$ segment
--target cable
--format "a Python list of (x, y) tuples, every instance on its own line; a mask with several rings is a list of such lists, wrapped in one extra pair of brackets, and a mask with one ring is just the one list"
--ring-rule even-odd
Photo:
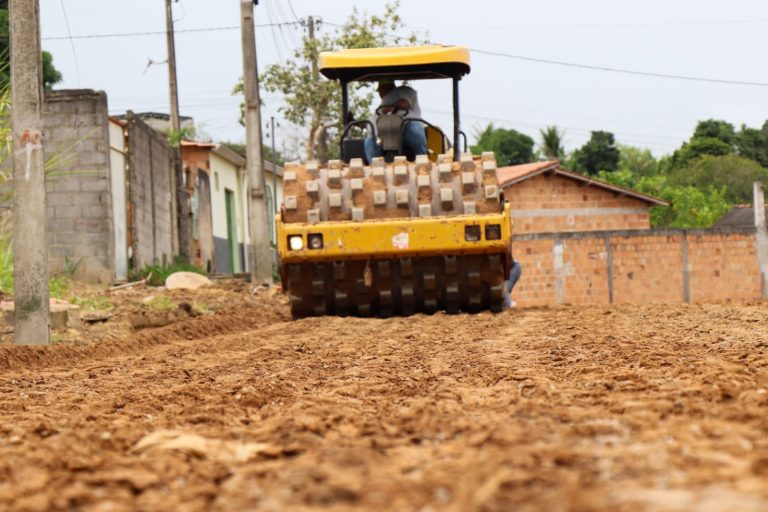
[[(520, 60), (530, 62), (578, 68), (583, 69), (649, 77), (722, 84), (747, 86), (768, 87), (768, 82), (757, 82), (733, 80), (699, 77), (632, 70), (603, 66), (599, 66), (561, 61), (531, 57), (501, 52), (485, 50), (473, 48), (468, 48), (474, 53)], [(397, 39), (405, 39), (400, 36), (381, 32), (379, 35), (386, 37)], [(334, 23), (326, 22), (329, 25), (337, 27), (343, 27), (343, 25)], [(426, 44), (431, 44), (427, 41), (422, 41)]]
[(80, 80), (79, 67), (77, 55), (72, 34), (66, 10), (64, 3), (64, 0), (60, 0), (62, 10), (66, 28), (68, 33), (68, 37), (71, 46), (75, 68), (77, 87), (80, 88)]
[[(102, 34), (93, 34), (73, 36), (55, 36), (43, 37), (42, 40), (88, 39), (107, 38), (132, 37), (139, 36), (166, 35), (166, 31), (149, 31), (145, 32), (112, 33)], [(241, 30), (241, 25), (234, 26), (212, 27), (188, 29), (175, 30), (175, 34), (184, 33), (192, 33), (237, 30)], [(253, 25), (257, 28), (286, 25), (294, 26), (300, 24), (297, 22), (285, 22), (277, 24), (259, 24)]]
[(710, 78), (699, 77), (641, 71), (624, 69), (567, 62), (518, 55), (492, 51), (469, 48), (473, 52), (486, 55), (502, 57), (532, 62), (571, 67), (583, 69), (651, 77), (711, 83), (764, 87), (768, 87), (768, 83)]
[(756, 19), (752, 20), (733, 20), (711, 21), (689, 22), (660, 22), (638, 23), (608, 24), (550, 24), (528, 25), (507, 25), (475, 27), (465, 26), (441, 26), (418, 28), (416, 30), (492, 30), (533, 29), (537, 30), (544, 29), (576, 29), (623, 28), (661, 27), (684, 26), (703, 26), (737, 24), (757, 24), (768, 23), (768, 19)]

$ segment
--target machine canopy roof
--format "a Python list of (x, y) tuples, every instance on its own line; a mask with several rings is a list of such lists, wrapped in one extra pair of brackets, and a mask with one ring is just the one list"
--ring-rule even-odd
[(320, 57), (320, 70), (326, 78), (346, 81), (372, 81), (389, 78), (403, 80), (437, 78), (458, 78), (470, 72), (469, 53), (467, 47), (455, 46), (427, 45), (429, 46), (372, 48), (362, 49), (348, 49), (332, 52), (321, 52)]

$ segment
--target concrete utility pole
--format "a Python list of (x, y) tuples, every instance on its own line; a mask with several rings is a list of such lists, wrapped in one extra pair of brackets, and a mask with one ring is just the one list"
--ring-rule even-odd
[(276, 159), (275, 140), (275, 120), (273, 115), (270, 119), (271, 123), (271, 145), (272, 153), (271, 157), (272, 171), (272, 183), (274, 210), (275, 215), (279, 212), (279, 208), (277, 190)]
[(16, 344), (31, 345), (50, 345), (50, 331), (46, 213), (46, 197), (42, 130), (43, 126), (42, 111), (43, 107), (41, 50), (38, 0), (10, 0), (10, 24), (13, 160), (13, 225), (15, 304), (14, 340)]
[[(178, 237), (180, 256), (187, 262), (191, 262), (192, 252), (192, 240), (191, 215), (187, 187), (185, 183), (180, 140), (179, 145), (174, 152), (174, 173), (177, 192)], [(171, 0), (165, 0), (166, 14), (166, 26), (170, 103), (170, 124), (172, 133), (178, 136), (180, 129), (180, 122), (175, 53), (175, 42)]]
[(252, 251), (251, 277), (254, 284), (272, 281), (272, 259), (270, 249), (270, 229), (265, 198), (265, 179), (263, 169), (262, 138), (257, 63), (253, 11), (253, 0), (240, 0), (243, 56), (243, 72), (246, 134), (246, 154), (250, 191), (249, 215)]

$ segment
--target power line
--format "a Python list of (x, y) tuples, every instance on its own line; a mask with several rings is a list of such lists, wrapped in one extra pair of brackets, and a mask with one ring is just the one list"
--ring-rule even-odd
[[(513, 59), (544, 64), (563, 66), (597, 71), (610, 72), (657, 78), (671, 79), (709, 83), (716, 83), (730, 85), (734, 85), (764, 87), (768, 87), (768, 82), (757, 82), (700, 77), (633, 70), (577, 63), (532, 57), (502, 52), (485, 50), (474, 48), (469, 48), (472, 52), (486, 55)], [(377, 34), (392, 39), (400, 40), (406, 38), (398, 35), (381, 32)], [(326, 24), (337, 27), (344, 27), (341, 24), (326, 22)], [(435, 44), (428, 41), (421, 41), (425, 44)]]
[[(55, 36), (43, 37), (42, 40), (89, 39), (129, 37), (142, 36), (165, 35), (166, 31), (146, 31), (144, 32), (110, 33), (100, 34), (93, 34), (70, 36)], [(184, 33), (193, 33), (221, 31), (240, 30), (241, 26), (223, 26), (221, 27), (208, 27), (176, 30), (175, 34)], [(291, 21), (289, 22), (256, 24), (255, 27), (259, 28), (277, 26), (293, 26), (300, 25), (300, 22)]]
[(588, 24), (520, 24), (489, 26), (434, 26), (419, 28), (415, 28), (419, 30), (489, 30), (534, 29), (538, 30), (543, 29), (577, 29), (626, 28), (667, 27), (692, 26), (732, 25), (745, 24), (759, 24), (768, 23), (768, 19), (752, 19), (748, 20), (731, 20), (709, 21), (685, 22), (664, 22), (630, 23)]
[(62, 10), (66, 28), (68, 33), (68, 39), (69, 39), (73, 55), (77, 85), (80, 87), (80, 77), (78, 59), (71, 30), (66, 9), (64, 4), (64, 0), (60, 0)]
[(717, 83), (722, 84), (764, 87), (768, 87), (768, 83), (700, 77), (632, 70), (603, 66), (599, 66), (561, 61), (538, 58), (493, 51), (470, 48), (471, 51), (476, 53), (525, 61), (578, 68), (583, 69), (651, 77), (710, 83)]

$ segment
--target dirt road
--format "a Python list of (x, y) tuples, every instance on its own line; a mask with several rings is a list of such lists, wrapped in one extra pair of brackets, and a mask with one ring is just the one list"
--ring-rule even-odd
[(57, 346), (46, 351), (0, 346), (0, 510), (283, 510), (514, 511), (539, 510), (756, 511), (768, 509), (768, 306), (632, 306), (512, 310), (499, 315), (422, 316), (388, 320), (325, 318), (286, 322), (284, 309), (264, 305), (200, 318), (88, 347)]

